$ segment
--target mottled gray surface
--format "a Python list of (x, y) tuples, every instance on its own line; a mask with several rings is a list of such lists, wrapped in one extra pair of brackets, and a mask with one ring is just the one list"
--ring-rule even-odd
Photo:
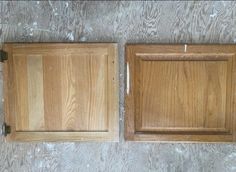
[[(236, 2), (209, 2), (176, 2), (143, 2), (139, 1), (131, 2), (86, 2), (33, 1), (29, 2), (0, 2), (1, 9), (0, 26), (0, 42), (67, 42), (71, 41), (102, 42), (119, 42), (120, 81), (120, 115), (121, 137), (119, 143), (76, 143), (72, 142), (62, 143), (5, 143), (3, 138), (0, 136), (0, 171), (15, 171), (19, 172), (30, 171), (47, 171), (86, 171), (91, 172), (95, 171), (122, 172), (152, 172), (156, 171), (165, 172), (199, 172), (222, 172), (227, 171), (232, 172), (236, 172), (236, 145), (230, 144), (191, 144), (169, 143), (140, 143), (124, 142), (123, 135), (124, 97), (124, 43), (129, 42), (179, 43), (236, 43)], [(0, 115), (0, 122), (3, 122), (3, 115)], [(0, 79), (0, 88), (2, 88), (2, 79)]]

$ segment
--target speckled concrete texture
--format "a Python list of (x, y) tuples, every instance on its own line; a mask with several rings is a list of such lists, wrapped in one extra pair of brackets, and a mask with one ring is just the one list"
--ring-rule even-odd
[[(236, 2), (232, 1), (171, 1), (132, 1), (100, 1), (27, 1), (0, 1), (1, 16), (0, 17), (0, 43), (9, 42), (117, 42), (119, 46), (120, 107), (120, 143), (78, 143), (74, 142), (58, 143), (5, 143), (4, 138), (0, 136), (0, 171), (5, 172), (11, 171), (15, 172), (47, 172), (51, 171), (60, 172), (78, 172), (173, 172), (236, 172), (236, 144), (204, 144), (170, 143), (143, 143), (125, 142), (123, 138), (124, 114), (124, 85), (125, 81), (124, 56), (124, 47), (125, 43), (135, 42), (170, 43), (236, 43)], [(0, 75), (0, 88), (2, 88), (2, 75)], [(3, 123), (3, 115), (0, 115), (0, 122)], [(2, 99), (2, 89), (0, 90), (0, 96)]]

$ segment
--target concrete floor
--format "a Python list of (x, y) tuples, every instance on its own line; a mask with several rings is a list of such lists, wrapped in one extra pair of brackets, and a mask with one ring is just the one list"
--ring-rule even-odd
[[(46, 1), (14, 2), (0, 1), (1, 14), (0, 21), (0, 43), (9, 42), (119, 42), (120, 102), (120, 143), (77, 143), (73, 142), (59, 143), (5, 143), (3, 137), (0, 137), (0, 171), (14, 171), (18, 172), (31, 171), (35, 172), (40, 171), (54, 171), (58, 172), (62, 171), (115, 172), (188, 172), (236, 172), (236, 144), (200, 144), (166, 143), (141, 143), (125, 142), (123, 138), (124, 112), (124, 47), (125, 43), (136, 42), (144, 43), (148, 42), (159, 43), (236, 43), (236, 2), (230, 1), (209, 1), (205, 2), (193, 1), (179, 2), (181, 1), (167, 2), (162, 1), (156, 2), (144, 2), (140, 1), (128, 2), (111, 1), (107, 2), (97, 2), (75, 1), (71, 2), (61, 1)], [(3, 114), (0, 117), (0, 124), (3, 120)], [(2, 89), (2, 78), (1, 74), (0, 86)], [(0, 96), (2, 99), (2, 90)]]

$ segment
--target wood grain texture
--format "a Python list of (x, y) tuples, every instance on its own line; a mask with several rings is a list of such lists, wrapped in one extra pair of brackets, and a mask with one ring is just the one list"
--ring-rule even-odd
[(19, 131), (27, 129), (28, 129), (29, 125), (28, 106), (28, 89), (27, 72), (27, 57), (23, 55), (18, 54), (14, 54), (12, 55), (13, 61), (13, 66), (11, 70), (9, 65), (8, 69), (12, 72), (13, 72), (13, 76), (12, 80), (13, 84), (9, 89), (13, 89), (13, 94), (16, 98), (11, 97), (10, 100), (12, 99), (13, 100), (8, 102), (11, 104), (12, 103), (14, 107), (13, 106), (13, 110), (12, 114), (16, 114), (15, 118), (15, 122), (16, 126), (15, 125), (16, 131)]
[[(124, 107), (124, 95), (126, 79), (124, 51), (125, 44), (128, 42), (157, 43), (196, 43), (200, 44), (205, 43), (234, 43), (236, 36), (235, 17), (236, 1), (49, 1), (0, 1), (1, 10), (0, 25), (0, 43), (9, 42), (99, 42), (103, 41), (108, 42), (112, 41), (118, 42), (119, 58), (119, 77), (120, 81), (119, 85), (120, 99), (120, 142), (115, 144), (113, 143), (95, 143), (87, 142), (82, 144), (74, 142), (52, 143), (5, 143), (3, 137), (0, 137), (0, 148), (1, 156), (0, 161), (1, 171), (54, 171), (58, 172), (71, 171), (107, 171), (118, 172), (122, 171), (126, 172), (131, 171), (139, 172), (148, 171), (152, 172), (159, 171), (163, 172), (172, 171), (180, 171), (191, 172), (195, 171), (234, 172), (236, 167), (236, 146), (230, 143), (224, 144), (210, 144), (160, 143), (143, 143), (124, 142)], [(3, 115), (1, 115), (0, 122), (3, 118)]]
[(62, 92), (63, 92), (61, 84), (61, 77), (62, 73), (61, 62), (61, 56), (50, 54), (43, 58), (43, 84), (44, 92), (43, 90), (44, 104), (45, 104), (44, 108), (44, 112), (45, 126), (44, 130), (49, 131), (58, 130), (62, 130), (62, 101)]
[(130, 68), (130, 79), (131, 91), (126, 96), (126, 105), (127, 109), (126, 114), (126, 138), (130, 140), (145, 140), (149, 141), (160, 140), (210, 141), (233, 141), (234, 129), (234, 124), (230, 124), (230, 119), (235, 117), (232, 111), (234, 96), (232, 101), (233, 90), (231, 89), (232, 81), (236, 79), (233, 74), (233, 62), (235, 59), (235, 46), (231, 45), (188, 45), (187, 48), (183, 45), (127, 45), (126, 57)]
[[(16, 104), (13, 108), (16, 112), (10, 110), (6, 116), (13, 115), (13, 121), (9, 119), (9, 124), (12, 125), (16, 122), (16, 130), (9, 136), (9, 140), (19, 140), (23, 141), (38, 140), (70, 140), (95, 140), (99, 138), (103, 140), (116, 140), (118, 135), (118, 130), (117, 117), (118, 113), (117, 104), (118, 97), (116, 82), (116, 66), (116, 48), (115, 44), (20, 44), (11, 44), (12, 56), (8, 57), (13, 61), (13, 66), (8, 65), (9, 71), (13, 77), (7, 80), (14, 83), (17, 90), (13, 90), (13, 94), (18, 94)], [(5, 95), (14, 101), (14, 96), (7, 94)], [(11, 45), (7, 43), (6, 47)]]
[(82, 53), (80, 54), (74, 54), (64, 57), (62, 63), (63, 67), (61, 68), (63, 69), (62, 84), (63, 93), (62, 97), (64, 97), (62, 104), (63, 110), (63, 128), (67, 128), (71, 130), (98, 131), (104, 131), (108, 130), (107, 125), (107, 104), (109, 104), (107, 101), (107, 75), (107, 56), (93, 55), (87, 55)]
[(204, 131), (205, 128), (220, 129), (225, 129), (226, 104), (227, 66), (227, 61), (219, 61), (221, 62), (212, 61), (142, 61), (140, 70), (141, 80), (140, 90), (142, 94), (140, 102), (140, 118), (141, 125), (136, 127), (137, 131), (143, 131), (147, 130), (154, 131), (159, 128), (161, 130), (166, 128), (175, 130), (187, 128), (187, 130), (201, 129)]

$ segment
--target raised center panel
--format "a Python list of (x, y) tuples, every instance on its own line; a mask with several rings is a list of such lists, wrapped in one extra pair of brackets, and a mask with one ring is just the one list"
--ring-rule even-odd
[(232, 45), (148, 45), (136, 44), (136, 45), (126, 45), (127, 79), (126, 103), (125, 134), (127, 140), (142, 141), (182, 141), (221, 142), (227, 142), (236, 140), (235, 127), (235, 87), (236, 75), (235, 58), (236, 46)]
[(139, 119), (137, 119), (136, 127), (137, 131), (149, 131), (147, 130), (156, 131), (199, 131), (203, 130), (212, 131), (225, 130), (226, 107), (227, 73), (227, 61), (151, 61), (141, 60), (140, 65), (141, 84), (140, 85), (140, 111)]

